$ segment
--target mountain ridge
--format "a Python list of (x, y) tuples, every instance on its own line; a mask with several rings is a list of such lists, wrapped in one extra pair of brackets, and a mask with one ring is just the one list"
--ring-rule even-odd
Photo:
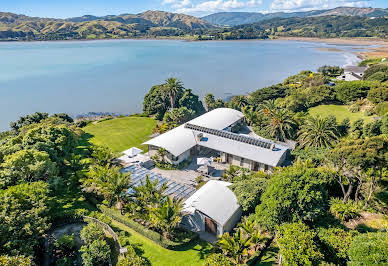
[(337, 8), (329, 9), (318, 10), (295, 12), (282, 12), (268, 13), (266, 14), (258, 12), (222, 12), (211, 14), (207, 16), (202, 17), (202, 19), (212, 24), (222, 26), (234, 26), (254, 23), (274, 18), (308, 17), (319, 16), (328, 16), (332, 15), (341, 16), (352, 16), (371, 17), (375, 17), (388, 16), (388, 9), (380, 8), (368, 8), (346, 7), (335, 7)]

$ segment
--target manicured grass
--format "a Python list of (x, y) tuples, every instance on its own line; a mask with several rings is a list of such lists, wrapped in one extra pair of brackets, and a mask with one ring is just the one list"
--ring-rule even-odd
[(123, 118), (118, 118), (100, 122), (101, 123), (91, 124), (84, 128), (84, 131), (89, 134), (91, 138), (90, 141), (95, 144), (107, 146), (114, 152), (121, 152), (132, 147), (137, 147), (143, 149), (146, 147), (140, 145), (147, 140), (152, 133), (152, 129), (156, 126), (156, 122), (154, 119), (145, 117), (127, 117)]
[(353, 113), (349, 111), (347, 106), (343, 105), (320, 105), (309, 109), (310, 114), (315, 116), (319, 115), (325, 117), (329, 115), (334, 115), (337, 119), (338, 123), (342, 122), (345, 118), (349, 118), (351, 123), (359, 119), (364, 119), (365, 122), (371, 122), (372, 120), (372, 116), (366, 116), (361, 112)]
[(165, 266), (178, 265), (185, 265), (189, 266), (196, 265), (203, 265), (206, 257), (212, 247), (209, 243), (199, 240), (193, 241), (182, 248), (177, 248), (173, 250), (166, 249), (158, 245), (154, 242), (138, 233), (125, 225), (113, 220), (112, 223), (112, 227), (117, 233), (118, 230), (125, 231), (128, 235), (129, 241), (139, 255), (149, 261), (151, 265)]

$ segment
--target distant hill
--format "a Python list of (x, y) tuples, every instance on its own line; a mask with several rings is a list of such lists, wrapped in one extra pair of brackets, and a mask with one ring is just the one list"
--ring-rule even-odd
[(55, 40), (78, 39), (93, 39), (116, 38), (150, 37), (161, 36), (167, 37), (172, 36), (176, 37), (182, 36), (196, 30), (203, 30), (215, 27), (206, 21), (195, 17), (186, 15), (160, 11), (148, 11), (140, 14), (125, 14), (117, 16), (113, 15), (99, 17), (88, 15), (80, 17), (67, 19), (58, 19), (31, 17), (10, 13), (0, 12), (0, 40)]
[(204, 20), (212, 24), (224, 26), (233, 26), (253, 23), (274, 18), (306, 17), (323, 16), (335, 15), (338, 16), (350, 16), (373, 17), (381, 17), (388, 16), (388, 9), (376, 8), (366, 8), (344, 7), (337, 7), (337, 8), (326, 10), (317, 10), (302, 12), (294, 12), (288, 13), (284, 12), (268, 13), (269, 14), (246, 12), (222, 12), (209, 15), (202, 18)]
[(145, 25), (156, 27), (169, 27), (183, 29), (205, 29), (213, 27), (210, 23), (206, 21), (196, 17), (182, 14), (173, 13), (161, 11), (147, 11), (142, 13), (136, 14), (108, 15), (109, 16), (98, 17), (90, 15), (85, 15), (85, 16), (66, 19), (66, 21), (73, 22), (87, 22), (99, 20), (110, 21), (116, 21), (124, 24), (128, 24), (139, 23)]

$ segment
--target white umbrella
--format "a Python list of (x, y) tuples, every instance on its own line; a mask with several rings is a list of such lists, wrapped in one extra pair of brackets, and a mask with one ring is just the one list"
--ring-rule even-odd
[(203, 165), (210, 166), (212, 162), (213, 161), (209, 158), (197, 158), (197, 165)]
[(130, 157), (133, 157), (143, 152), (144, 151), (135, 147), (133, 147), (123, 152), (126, 155)]

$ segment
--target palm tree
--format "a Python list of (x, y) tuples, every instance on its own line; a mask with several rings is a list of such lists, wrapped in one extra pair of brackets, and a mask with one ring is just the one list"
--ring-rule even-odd
[(170, 105), (171, 109), (173, 109), (175, 104), (176, 98), (178, 93), (184, 88), (182, 82), (175, 78), (168, 78), (163, 86), (163, 89), (167, 96), (169, 97), (170, 101)]
[(159, 180), (151, 181), (147, 175), (145, 182), (142, 182), (140, 186), (132, 187), (133, 192), (128, 196), (129, 204), (125, 207), (128, 209), (134, 214), (138, 215), (141, 218), (148, 219), (151, 210), (157, 207), (161, 202), (163, 198), (163, 194), (167, 187), (166, 183), (159, 185)]
[(94, 165), (87, 174), (86, 178), (82, 180), (82, 185), (85, 191), (89, 192), (93, 192), (104, 197), (108, 202), (110, 206), (114, 203), (121, 202), (122, 197), (125, 189), (129, 188), (131, 180), (130, 173), (123, 173), (119, 171), (120, 169), (119, 167), (115, 167), (109, 168), (109, 166), (104, 166)]
[(329, 118), (323, 118), (319, 116), (313, 117), (315, 116), (311, 116), (306, 119), (299, 132), (299, 137), (298, 139), (302, 147), (311, 147), (324, 148), (331, 147), (338, 138), (338, 131), (336, 125), (330, 122)]
[(246, 106), (242, 109), (243, 115), (244, 113), (245, 120), (248, 126), (250, 126), (256, 123), (257, 119), (257, 114), (251, 106), (250, 108)]
[(263, 102), (259, 107), (260, 112), (264, 114), (265, 116), (270, 117), (275, 113), (278, 108), (276, 104), (275, 105), (275, 100), (267, 100)]
[(291, 136), (291, 133), (295, 124), (288, 110), (286, 109), (277, 109), (273, 110), (268, 110), (269, 114), (269, 123), (265, 128), (269, 134), (271, 136), (277, 140), (281, 141), (285, 141), (287, 138)]
[(165, 197), (164, 202), (151, 210), (151, 219), (156, 227), (162, 230), (166, 238), (171, 234), (172, 230), (176, 228), (180, 224), (182, 217), (181, 212), (183, 208), (183, 200), (174, 198), (167, 196), (169, 197)]
[(217, 244), (226, 256), (227, 256), (236, 264), (242, 264), (246, 262), (246, 258), (249, 254), (248, 255), (248, 251), (251, 246), (251, 237), (244, 234), (242, 229), (238, 228), (236, 232), (231, 236), (228, 232), (222, 235), (218, 241)]
[(230, 103), (232, 108), (234, 108), (240, 110), (246, 106), (247, 104), (247, 100), (245, 96), (240, 96), (241, 95), (237, 96), (234, 96), (231, 101)]

